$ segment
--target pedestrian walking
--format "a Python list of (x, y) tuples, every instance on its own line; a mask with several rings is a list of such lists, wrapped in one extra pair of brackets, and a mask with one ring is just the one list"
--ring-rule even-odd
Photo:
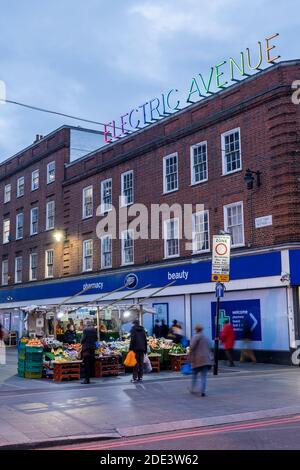
[(95, 363), (95, 353), (97, 338), (97, 334), (96, 330), (93, 325), (93, 323), (89, 321), (83, 331), (83, 335), (81, 343), (82, 345), (82, 355), (84, 367), (85, 378), (82, 384), (89, 384), (92, 371), (93, 371)]
[(250, 343), (252, 339), (252, 334), (251, 327), (248, 320), (246, 318), (243, 325), (243, 329), (242, 338), (243, 344), (241, 352), (240, 361), (241, 363), (245, 361), (245, 359), (249, 358), (255, 365), (256, 362), (256, 358), (254, 352), (250, 348)]
[[(208, 372), (211, 368), (212, 364), (212, 359), (211, 354), (210, 343), (208, 339), (203, 333), (203, 327), (200, 325), (195, 325), (195, 335), (192, 337), (190, 345), (190, 360), (192, 371), (192, 384), (190, 392), (194, 394), (201, 393), (202, 397), (206, 396), (207, 376)], [(199, 392), (197, 389), (197, 380), (199, 372), (201, 377), (201, 389)]]
[(221, 340), (224, 346), (226, 356), (230, 366), (232, 367), (235, 366), (233, 359), (233, 351), (235, 340), (235, 333), (233, 327), (229, 321), (230, 320), (226, 320), (223, 329), (221, 333)]
[(157, 319), (156, 318), (155, 324), (153, 330), (153, 336), (156, 338), (160, 338), (161, 336), (161, 328), (160, 321)]
[(130, 343), (129, 350), (135, 352), (136, 358), (137, 363), (133, 369), (133, 375), (132, 382), (141, 382), (143, 378), (143, 369), (144, 357), (147, 352), (147, 341), (145, 329), (140, 325), (138, 320), (134, 320), (132, 329), (131, 330), (131, 339)]

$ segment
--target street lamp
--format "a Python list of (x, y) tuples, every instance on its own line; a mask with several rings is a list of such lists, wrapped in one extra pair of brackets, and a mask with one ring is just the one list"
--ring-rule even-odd
[(59, 230), (58, 230), (53, 233), (54, 240), (57, 242), (61, 242), (64, 236), (64, 235), (63, 231)]
[(260, 180), (261, 172), (259, 171), (255, 171), (257, 172), (252, 171), (248, 168), (246, 171), (244, 178), (244, 182), (245, 181), (247, 185), (247, 189), (249, 190), (253, 189), (253, 185), (254, 179), (255, 179), (253, 175), (256, 175), (256, 183), (257, 187), (260, 187), (261, 185), (261, 178)]

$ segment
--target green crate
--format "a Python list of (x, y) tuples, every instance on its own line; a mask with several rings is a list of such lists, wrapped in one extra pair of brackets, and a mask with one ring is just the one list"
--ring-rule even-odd
[(20, 377), (24, 377), (25, 375), (25, 370), (23, 369), (19, 369), (18, 367), (18, 376)]
[(29, 352), (30, 354), (33, 353), (41, 353), (39, 354), (43, 353), (44, 349), (43, 347), (35, 346), (26, 346), (26, 356)]
[(42, 371), (43, 367), (43, 364), (37, 364), (27, 363), (26, 361), (25, 367), (25, 371), (28, 372), (38, 372)]
[(25, 368), (25, 361), (19, 360), (18, 361), (18, 367)]
[(41, 379), (42, 377), (42, 371), (40, 372), (29, 372), (25, 371), (25, 378), (32, 379)]
[(43, 353), (28, 353), (26, 350), (26, 356), (25, 354), (26, 362), (38, 363), (42, 363), (43, 361)]

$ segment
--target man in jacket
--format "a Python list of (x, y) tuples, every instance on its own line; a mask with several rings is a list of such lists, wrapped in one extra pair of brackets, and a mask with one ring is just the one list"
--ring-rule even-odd
[(81, 340), (82, 348), (82, 354), (85, 376), (85, 380), (81, 383), (86, 384), (90, 384), (90, 379), (91, 373), (94, 367), (95, 359), (95, 353), (97, 338), (97, 334), (96, 330), (91, 322), (87, 322), (86, 328), (83, 331), (82, 342)]
[(192, 386), (190, 392), (193, 393), (198, 393), (196, 388), (197, 382), (197, 377), (200, 372), (201, 375), (201, 395), (202, 397), (206, 396), (206, 390), (207, 378), (208, 372), (211, 367), (212, 362), (211, 357), (211, 352), (210, 345), (209, 341), (207, 337), (203, 335), (203, 327), (200, 325), (195, 325), (195, 332), (196, 334), (192, 337), (190, 345), (190, 360), (192, 371)]
[(225, 324), (221, 333), (221, 340), (224, 345), (225, 353), (228, 360), (229, 364), (231, 367), (235, 366), (233, 359), (233, 351), (235, 340), (235, 333), (233, 327), (229, 322), (229, 320), (226, 320)]
[(133, 377), (132, 382), (141, 382), (143, 377), (143, 368), (144, 356), (147, 352), (147, 341), (146, 334), (144, 328), (140, 325), (138, 320), (133, 321), (133, 326), (131, 330), (131, 339), (130, 343), (129, 350), (135, 352), (136, 358), (137, 363), (133, 370)]

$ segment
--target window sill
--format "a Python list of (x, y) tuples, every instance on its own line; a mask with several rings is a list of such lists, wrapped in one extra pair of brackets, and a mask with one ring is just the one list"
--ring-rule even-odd
[(130, 206), (134, 204), (134, 202), (131, 202), (125, 205), (121, 204), (123, 205), (120, 205), (120, 208), (125, 208)]
[(194, 251), (193, 250), (192, 255), (197, 255), (201, 254), (208, 253), (212, 250), (208, 249), (205, 249), (207, 250)]
[(193, 182), (190, 184), (190, 188), (191, 187), (195, 186), (200, 185), (208, 181), (208, 178), (205, 179), (197, 182)]
[(177, 255), (168, 256), (164, 256), (163, 259), (165, 260), (175, 258), (179, 258), (180, 256), (180, 254), (175, 254)]
[(244, 247), (246, 246), (245, 243), (243, 243), (241, 244), (231, 245), (231, 247), (232, 249)]
[(88, 216), (82, 217), (82, 220), (87, 220), (93, 218), (93, 215)]
[(40, 188), (39, 187), (32, 189), (31, 187), (31, 192), (32, 192), (36, 191)]
[(134, 265), (134, 262), (131, 262), (127, 263), (122, 263), (121, 266), (129, 266)]
[(83, 270), (82, 273), (93, 272), (93, 269), (86, 269), (88, 270)]
[(108, 266), (101, 266), (101, 270), (112, 269), (112, 265)]
[(222, 176), (226, 176), (241, 172), (242, 172), (242, 168), (228, 172), (224, 173), (225, 172), (222, 172)]
[(169, 191), (163, 191), (162, 195), (166, 195), (174, 193), (180, 190), (179, 189), (178, 187), (177, 189), (176, 189)]

